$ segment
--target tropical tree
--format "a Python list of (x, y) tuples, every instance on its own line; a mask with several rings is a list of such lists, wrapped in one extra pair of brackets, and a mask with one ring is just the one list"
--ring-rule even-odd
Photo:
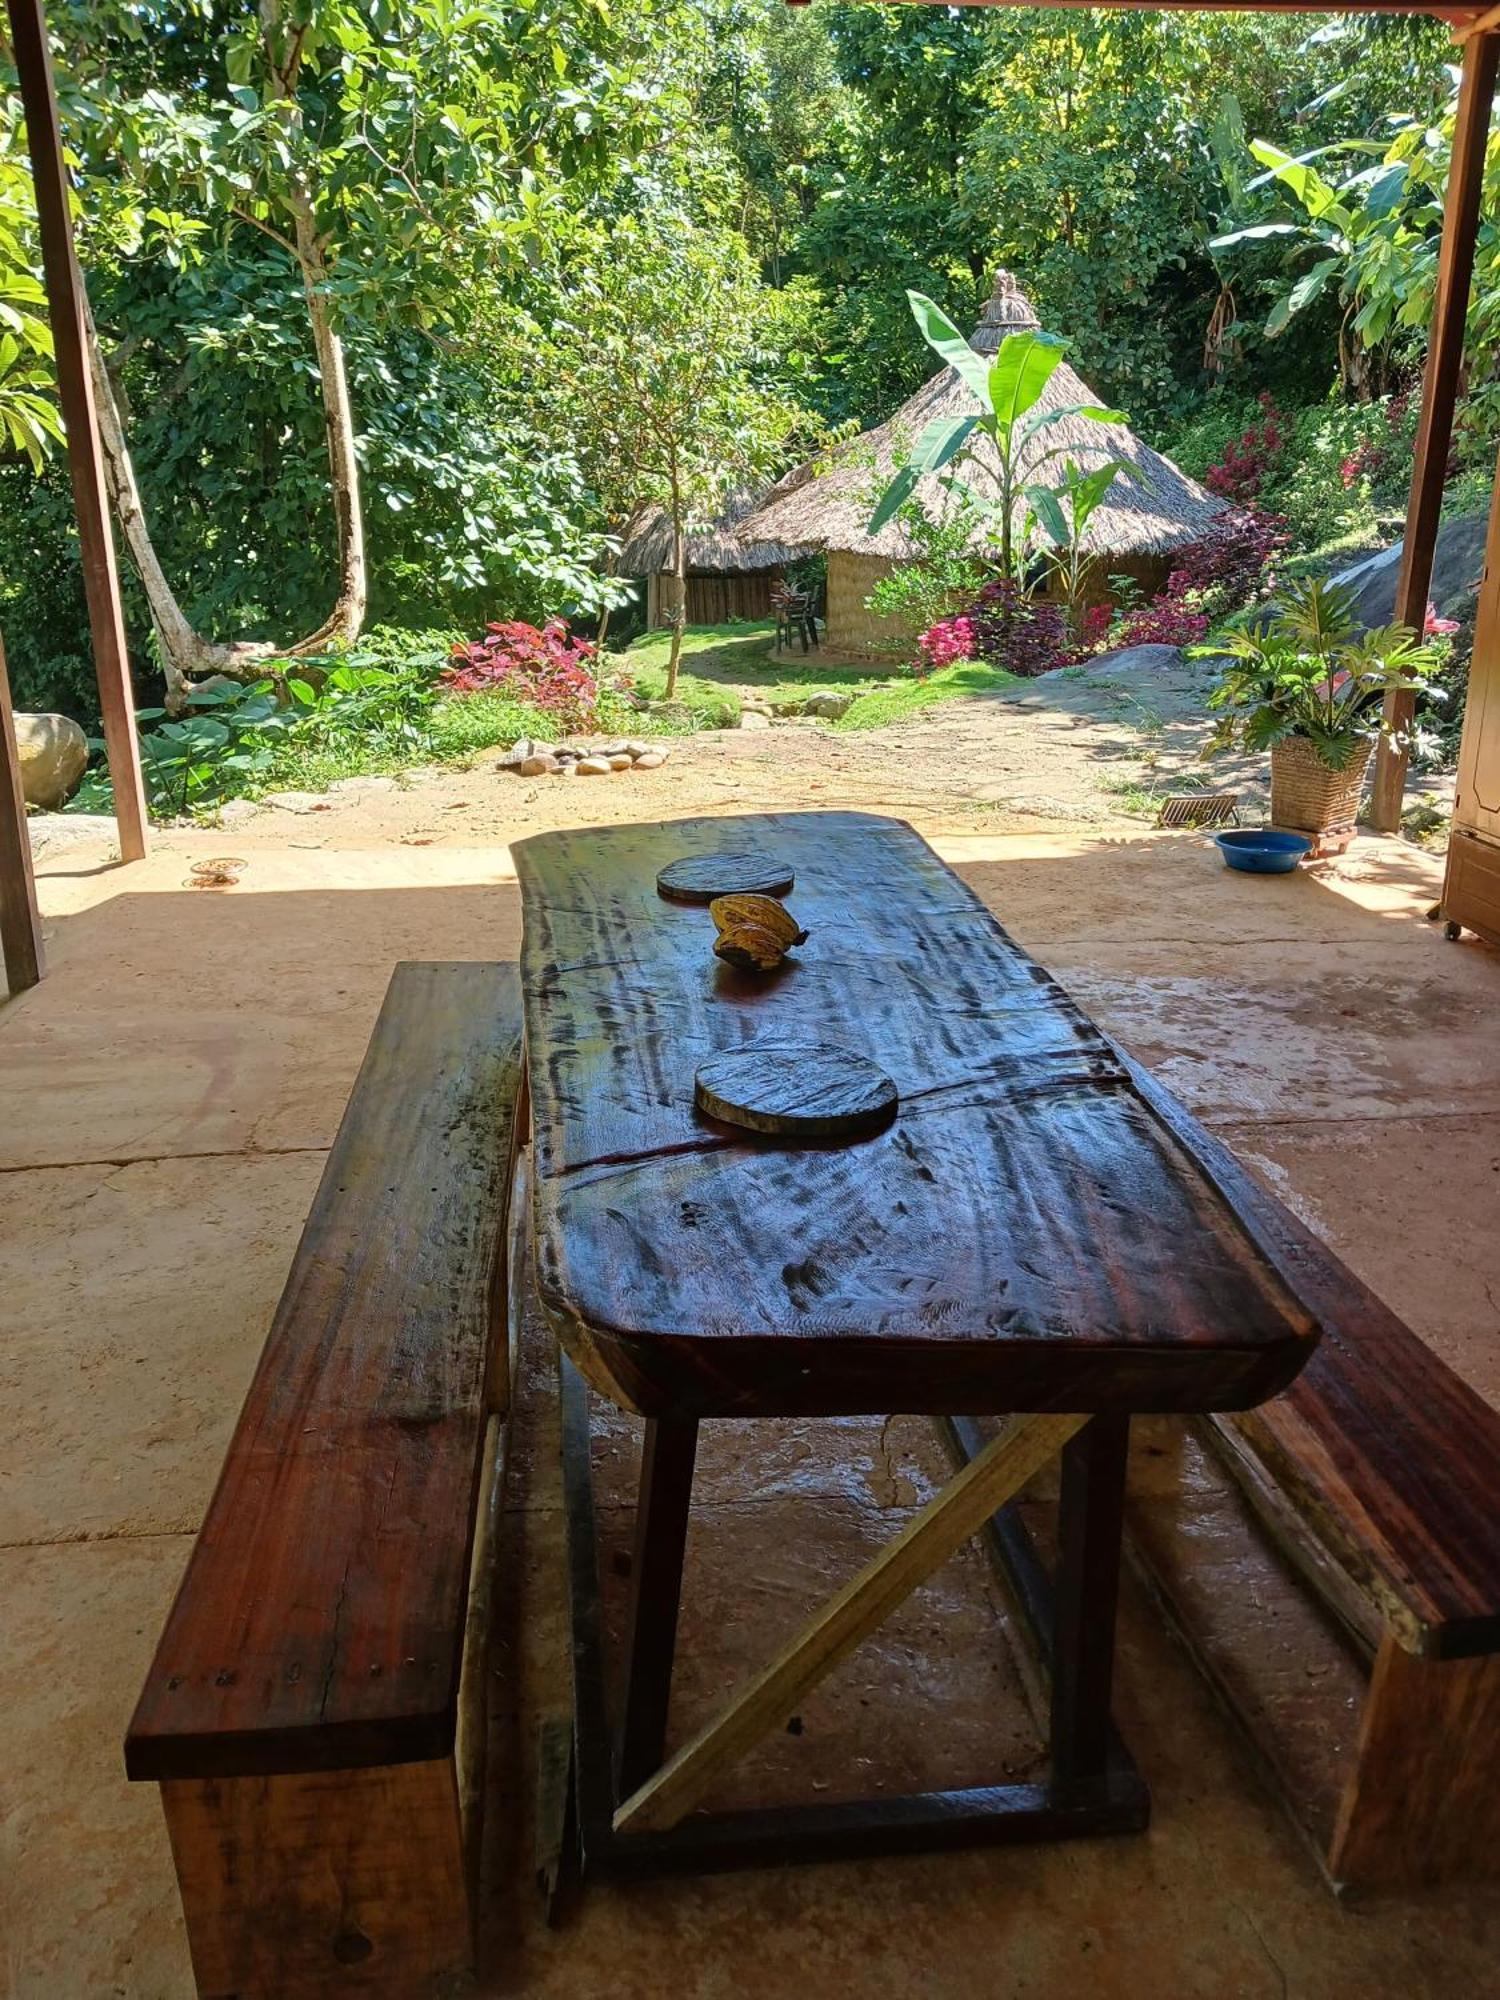
[[(169, 579), (132, 454), (126, 383), (142, 367), (141, 336), (126, 322), (95, 343), (94, 364), (106, 464), (125, 539), (142, 582), (174, 708), (204, 675), (257, 676), (268, 653), (311, 653), (354, 640), (366, 616), (370, 590), (367, 476), (371, 453), (360, 424), (350, 342), (364, 345), (375, 398), (394, 402), (390, 345), (426, 341), (426, 374), (450, 379), (455, 356), (474, 360), (461, 306), (465, 287), (527, 268), (567, 225), (570, 202), (629, 168), (638, 147), (653, 135), (655, 90), (639, 75), (640, 29), (616, 30), (604, 9), (454, 9), (443, 0), (394, 0), (377, 10), (346, 1), (262, 0), (253, 11), (219, 0), (170, 0), (146, 9), (111, 3), (66, 13), (68, 99), (83, 138), (81, 236), (87, 260), (118, 279), (103, 284), (103, 309), (132, 299), (136, 272), (191, 299), (196, 278), (211, 275), (220, 310), (187, 331), (188, 362), (258, 339), (281, 375), (283, 471), (301, 479), (302, 405), (309, 388), (318, 399), (328, 537), (302, 517), (302, 546), (332, 547), (332, 603), (301, 636), (219, 642), (202, 632)], [(300, 301), (306, 348), (298, 355), (283, 338), (289, 281)], [(135, 310), (161, 345), (160, 306), (135, 288)], [(408, 498), (396, 480), (379, 497), (398, 513)], [(446, 469), (427, 438), (426, 469), (440, 481)], [(473, 473), (454, 467), (451, 484), (472, 487)]]
[(597, 489), (617, 528), (642, 507), (659, 506), (670, 524), (673, 584), (667, 694), (675, 693), (686, 613), (686, 549), (691, 531), (708, 526), (732, 494), (768, 478), (810, 428), (808, 412), (776, 385), (778, 297), (762, 284), (741, 238), (700, 224), (685, 210), (654, 207), (612, 230), (607, 255), (572, 279), (565, 315), (552, 328), (548, 369), (554, 391), (570, 414)]

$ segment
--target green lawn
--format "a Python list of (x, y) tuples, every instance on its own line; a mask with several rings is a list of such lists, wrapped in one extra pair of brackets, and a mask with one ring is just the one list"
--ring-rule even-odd
[[(853, 695), (853, 705), (837, 728), (859, 730), (898, 722), (911, 713), (954, 698), (1008, 686), (1018, 677), (978, 662), (962, 662), (920, 680), (885, 663), (822, 662), (816, 651), (789, 662), (773, 660), (774, 625), (732, 623), (688, 629), (684, 636), (677, 695), (703, 726), (722, 726), (738, 712), (737, 690), (753, 689), (773, 704), (819, 691)], [(630, 675), (638, 691), (656, 700), (664, 695), (670, 636), (653, 631), (612, 657), (613, 664)]]

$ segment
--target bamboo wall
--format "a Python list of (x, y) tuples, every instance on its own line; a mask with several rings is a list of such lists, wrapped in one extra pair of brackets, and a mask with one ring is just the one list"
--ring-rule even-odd
[[(780, 571), (761, 570), (741, 572), (689, 572), (687, 579), (686, 621), (690, 625), (719, 624), (736, 620), (760, 621), (772, 618), (771, 585), (780, 578)], [(661, 629), (668, 624), (670, 610), (676, 600), (676, 581), (669, 571), (648, 579), (648, 626)]]
[(876, 584), (894, 566), (888, 558), (830, 551), (827, 557), (826, 626), (822, 642), (829, 652), (866, 656), (899, 658), (911, 649), (901, 620), (875, 615), (866, 609), (864, 601)]

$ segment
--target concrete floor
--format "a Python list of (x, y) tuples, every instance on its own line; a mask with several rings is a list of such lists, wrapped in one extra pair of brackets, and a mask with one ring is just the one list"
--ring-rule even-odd
[[(0, 1571), (7, 1724), (0, 1778), (0, 1989), (17, 2000), (176, 2000), (192, 1990), (165, 1836), (153, 1790), (124, 1783), (119, 1740), (221, 1456), (389, 970), (398, 957), (513, 957), (518, 943), (518, 896), (503, 846), (300, 850), (278, 839), (231, 841), (251, 866), (233, 892), (187, 890), (187, 860), (224, 849), (223, 833), (171, 835), (141, 868), (101, 870), (85, 850), (53, 854), (42, 879), (53, 971), (43, 987), (0, 1008)], [(564, 1701), (558, 1498), (548, 1368), (534, 1367), (518, 1421), (502, 1583), (483, 1994), (786, 1997), (874, 1989), (887, 1996), (1379, 1996), (1500, 1995), (1500, 1900), (1491, 1888), (1342, 1907), (1334, 1901), (1200, 1685), (1140, 1597), (1127, 1591), (1120, 1654), (1120, 1719), (1155, 1791), (1152, 1831), (1128, 1840), (592, 1890), (561, 1931), (544, 1930), (530, 1888), (528, 1797), (535, 1724)], [(1324, 872), (1269, 882), (1229, 875), (1195, 836), (1044, 836), (936, 841), (1028, 948), (1270, 1181), (1484, 1394), (1499, 1398), (1500, 956), (1424, 924), (1437, 864), (1404, 845), (1368, 841)], [(707, 1442), (690, 1560), (677, 1729), (688, 1725), (922, 1496), (939, 1470), (925, 1431), (902, 1423), (721, 1428)], [(999, 1777), (1036, 1761), (1026, 1686), (1005, 1648), (1006, 1613), (973, 1555), (959, 1559), (807, 1706), (802, 1734), (776, 1740), (737, 1781), (748, 1795)], [(598, 1411), (600, 1473), (622, 1533), (634, 1428)]]

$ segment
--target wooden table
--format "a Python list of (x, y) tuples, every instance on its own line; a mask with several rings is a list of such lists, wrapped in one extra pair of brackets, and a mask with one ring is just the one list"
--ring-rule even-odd
[[(1246, 1409), (1286, 1386), (1311, 1352), (1317, 1331), (1183, 1137), (1147, 1105), (1117, 1051), (909, 827), (870, 815), (827, 813), (696, 820), (545, 834), (516, 847), (526, 917), (522, 967), (534, 1140), (533, 1189), (537, 1284), (561, 1347), (574, 1632), (576, 1761), (582, 1842), (591, 1868), (715, 1867), (767, 1858), (1127, 1830), (1145, 1824), (1148, 1794), (1109, 1724), (1109, 1694), (1128, 1420), (1132, 1412)], [(720, 1774), (957, 1547), (997, 1515), (1052, 1644), (1051, 1768), (1048, 1783), (739, 1814), (695, 1812)], [(973, 1450), (972, 1461), (721, 1715), (664, 1763), (667, 1708), (698, 1422), (705, 1418), (930, 1413)], [(693, 1108), (693, 1073), (710, 1054), (770, 1037), (835, 1041), (874, 1057), (899, 1086), (901, 1110), (887, 1131), (851, 1143), (787, 1146), (710, 1122)], [(588, 1386), (646, 1417), (622, 1729), (610, 1771), (588, 1452)], [(714, 959), (708, 913), (658, 896), (657, 870), (680, 855), (747, 845), (787, 859), (797, 875), (788, 903), (811, 937), (778, 976), (741, 974)], [(1005, 1503), (1055, 1453), (1063, 1454), (1059, 1559), (1054, 1603)], [(964, 1419), (1023, 1412), (988, 1443)]]

